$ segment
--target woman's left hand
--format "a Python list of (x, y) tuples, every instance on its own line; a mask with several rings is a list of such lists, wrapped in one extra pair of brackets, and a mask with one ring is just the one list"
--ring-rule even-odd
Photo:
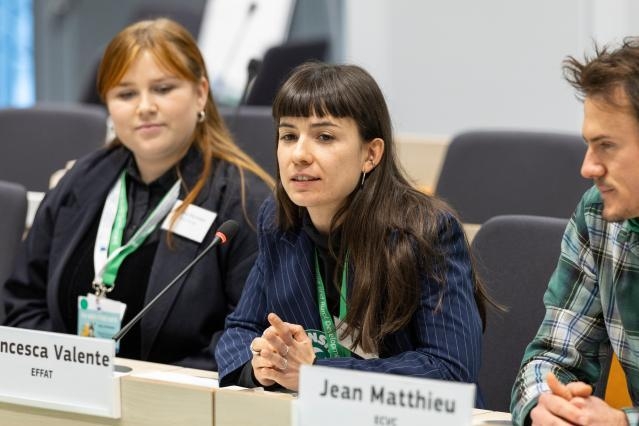
[(299, 384), (299, 372), (301, 365), (314, 363), (315, 355), (311, 341), (302, 326), (284, 322), (274, 313), (268, 314), (268, 320), (271, 325), (264, 332), (261, 338), (255, 339), (251, 347), (260, 352), (261, 364), (267, 364), (259, 369), (261, 378), (275, 381), (287, 389), (298, 390)]

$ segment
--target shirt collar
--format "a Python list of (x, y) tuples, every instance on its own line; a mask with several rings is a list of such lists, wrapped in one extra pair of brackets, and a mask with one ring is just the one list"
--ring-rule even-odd
[(629, 229), (633, 232), (635, 233), (639, 233), (639, 218), (633, 218), (626, 221)]
[[(151, 188), (158, 188), (167, 191), (170, 189), (178, 178), (176, 167), (172, 167), (157, 179), (148, 184), (143, 181), (133, 155), (131, 155), (125, 165), (125, 169), (128, 179), (141, 186), (147, 186)], [(196, 169), (200, 168), (200, 163), (201, 155), (194, 145), (192, 145), (179, 163), (180, 171), (183, 177), (189, 181), (193, 178), (197, 179), (197, 173), (190, 165), (197, 165)]]

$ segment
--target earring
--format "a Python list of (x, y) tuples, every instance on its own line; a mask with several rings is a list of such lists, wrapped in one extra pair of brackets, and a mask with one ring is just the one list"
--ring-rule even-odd
[[(360, 181), (360, 186), (363, 187), (367, 172), (365, 171), (363, 171), (362, 174), (361, 183)], [(374, 169), (375, 165), (375, 164), (372, 159), (367, 160), (371, 163), (371, 171)]]
[(198, 123), (200, 123), (204, 122), (206, 115), (204, 110), (202, 110), (197, 113), (198, 118)]
[(108, 143), (113, 140), (116, 136), (113, 122), (111, 116), (109, 115), (106, 120), (106, 129), (107, 127), (105, 143)]

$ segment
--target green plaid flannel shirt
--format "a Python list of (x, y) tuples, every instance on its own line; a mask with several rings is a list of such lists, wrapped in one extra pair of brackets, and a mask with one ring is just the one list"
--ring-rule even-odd
[[(631, 231), (627, 221), (617, 223), (605, 221), (602, 217), (603, 204), (598, 190), (594, 187), (584, 194), (564, 233), (559, 260), (544, 297), (546, 313), (538, 332), (526, 349), (520, 370), (513, 387), (511, 409), (514, 424), (522, 425), (542, 392), (549, 391), (544, 378), (550, 370), (564, 383), (578, 380), (595, 385), (600, 375), (599, 357), (606, 352), (609, 343), (617, 355), (626, 374), (633, 404), (637, 405), (639, 393), (639, 234)], [(639, 408), (630, 407), (625, 410), (630, 425), (639, 425)]]

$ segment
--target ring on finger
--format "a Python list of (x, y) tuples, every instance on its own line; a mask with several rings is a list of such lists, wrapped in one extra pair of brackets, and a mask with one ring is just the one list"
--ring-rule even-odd
[(285, 351), (283, 355), (282, 354), (283, 358), (286, 358), (287, 354), (288, 356), (289, 350), (289, 346), (287, 345), (285, 345)]
[(256, 350), (251, 344), (250, 348), (251, 352), (252, 352), (253, 356), (260, 356), (261, 352), (261, 350)]
[(288, 361), (285, 357), (284, 359), (283, 357), (284, 363), (282, 370), (283, 371), (287, 370), (288, 365)]

